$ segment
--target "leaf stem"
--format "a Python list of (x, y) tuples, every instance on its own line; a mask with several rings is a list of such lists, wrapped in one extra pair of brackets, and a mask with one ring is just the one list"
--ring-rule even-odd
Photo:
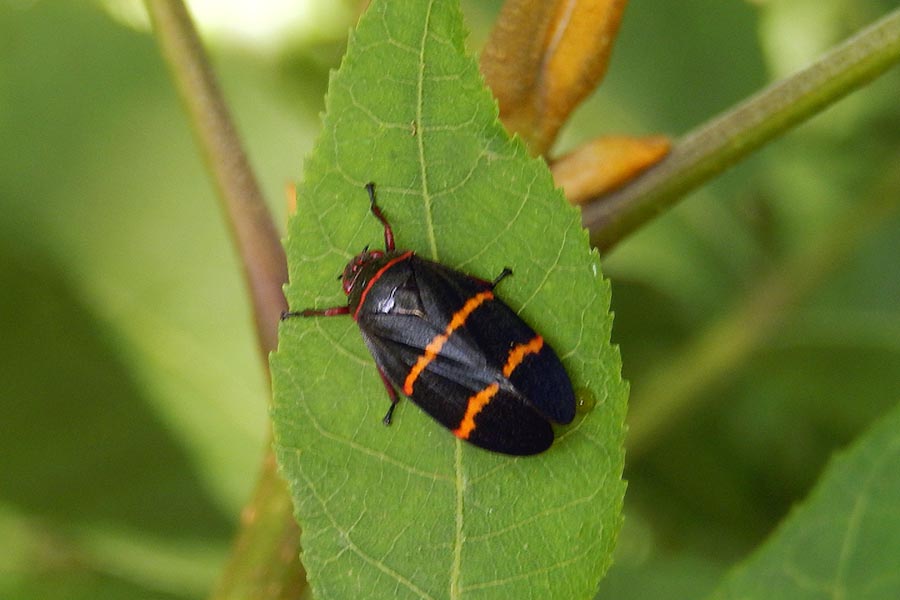
[[(235, 246), (240, 256), (252, 303), (261, 358), (266, 365), (268, 355), (277, 345), (277, 327), (280, 315), (287, 307), (281, 288), (287, 280), (286, 260), (278, 233), (241, 143), (199, 37), (184, 3), (178, 0), (145, 0), (160, 48), (188, 114), (198, 145), (218, 191), (222, 211), (229, 225)], [(272, 448), (267, 451), (253, 498), (244, 510), (241, 527), (231, 556), (213, 598), (298, 598), (308, 588), (299, 558), (299, 531), (292, 517), (292, 504), (284, 483), (278, 475)]]
[(896, 9), (829, 52), (809, 67), (773, 85), (683, 137), (664, 160), (649, 169), (624, 188), (598, 198), (583, 208), (583, 222), (591, 232), (592, 242), (602, 251), (606, 251), (692, 190), (727, 168), (762, 145), (877, 77), (900, 59), (900, 9)]

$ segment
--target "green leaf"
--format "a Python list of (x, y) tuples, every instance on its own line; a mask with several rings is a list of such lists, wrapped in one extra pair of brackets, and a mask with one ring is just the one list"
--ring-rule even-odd
[(508, 265), (516, 273), (499, 288), (501, 297), (546, 337), (556, 349), (585, 405), (572, 425), (558, 429), (554, 447), (537, 457), (519, 458), (490, 453), (459, 441), (407, 400), (402, 401), (389, 428), (380, 423), (389, 402), (372, 359), (350, 317), (292, 319), (282, 324), (279, 350), (271, 358), (277, 455), (292, 492), (302, 532), (302, 557), (317, 598), (590, 598), (608, 564), (619, 525), (623, 493), (623, 424), (627, 387), (621, 378), (618, 349), (610, 344), (609, 284), (600, 275), (598, 255), (590, 248), (577, 210), (565, 203), (542, 161), (530, 158), (519, 141), (510, 141), (498, 121), (496, 105), (463, 48), (464, 30), (455, 1), (375, 0), (360, 21), (340, 70), (332, 78), (326, 104), (324, 131), (309, 160), (286, 244), (292, 280), (286, 291), (292, 309), (347, 304), (335, 277), (364, 245), (381, 246), (382, 230), (370, 213), (364, 184), (375, 181), (381, 203), (394, 228), (398, 245), (488, 280)]
[(897, 567), (900, 552), (900, 409), (900, 405), (879, 422), (848, 451), (833, 461), (809, 498), (785, 521), (777, 532), (748, 560), (727, 578), (712, 597), (717, 600), (733, 598), (787, 599), (826, 598), (880, 599), (900, 597), (900, 572)]

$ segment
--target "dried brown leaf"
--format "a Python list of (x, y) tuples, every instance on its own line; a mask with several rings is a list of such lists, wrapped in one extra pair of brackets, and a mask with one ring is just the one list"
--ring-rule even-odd
[(563, 188), (569, 201), (575, 204), (580, 204), (618, 187), (663, 158), (668, 152), (671, 146), (669, 138), (662, 136), (635, 137), (619, 136), (609, 136), (595, 139), (581, 146), (572, 152), (555, 161), (550, 167), (557, 185)]
[(577, 105), (588, 96), (603, 78), (627, 0), (507, 0), (481, 56), (481, 70), (499, 102), (501, 117), (508, 129), (519, 134), (526, 142), (533, 154), (545, 154), (555, 139), (560, 128)]

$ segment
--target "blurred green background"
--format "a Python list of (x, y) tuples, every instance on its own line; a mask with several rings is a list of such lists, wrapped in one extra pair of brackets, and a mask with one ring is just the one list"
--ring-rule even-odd
[[(0, 1), (0, 516), (0, 598), (198, 598), (206, 596), (225, 559), (241, 508), (252, 488), (266, 440), (267, 390), (236, 257), (180, 106), (136, 3)], [(601, 589), (603, 598), (696, 597), (761, 540), (813, 484), (830, 453), (851, 440), (900, 396), (900, 218), (896, 213), (850, 244), (831, 249), (832, 235), (880, 199), (900, 198), (900, 73), (896, 68), (706, 186), (613, 251), (603, 265), (613, 284), (614, 332), (636, 403), (642, 400), (642, 381), (673, 364), (690, 344), (730, 316), (797, 255), (840, 257), (808, 293), (786, 307), (778, 331), (696, 392), (695, 410), (682, 414), (629, 458), (626, 518), (614, 567)], [(606, 83), (579, 111), (559, 142), (560, 151), (599, 133), (683, 134), (767, 84), (800, 68), (831, 46), (896, 6), (889, 0), (699, 0), (681, 3), (630, 3)], [(231, 3), (193, 3), (227, 97), (277, 221), (285, 222), (284, 187), (301, 176), (302, 161), (317, 134), (329, 69), (337, 66), (357, 9), (355, 2), (269, 2), (237, 16)], [(480, 49), (500, 2), (464, 1), (472, 51)]]

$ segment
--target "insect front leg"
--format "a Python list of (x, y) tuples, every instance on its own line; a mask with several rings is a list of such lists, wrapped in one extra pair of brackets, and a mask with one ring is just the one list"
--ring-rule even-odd
[(371, 211), (376, 218), (381, 222), (384, 227), (385, 250), (389, 252), (395, 250), (395, 245), (393, 231), (387, 219), (382, 212), (380, 207), (377, 203), (375, 193), (375, 184), (371, 182), (365, 186), (369, 195)]
[(292, 317), (334, 316), (345, 315), (349, 314), (349, 306), (345, 305), (323, 309), (305, 309), (301, 311), (286, 311), (282, 312), (280, 319), (285, 320)]

